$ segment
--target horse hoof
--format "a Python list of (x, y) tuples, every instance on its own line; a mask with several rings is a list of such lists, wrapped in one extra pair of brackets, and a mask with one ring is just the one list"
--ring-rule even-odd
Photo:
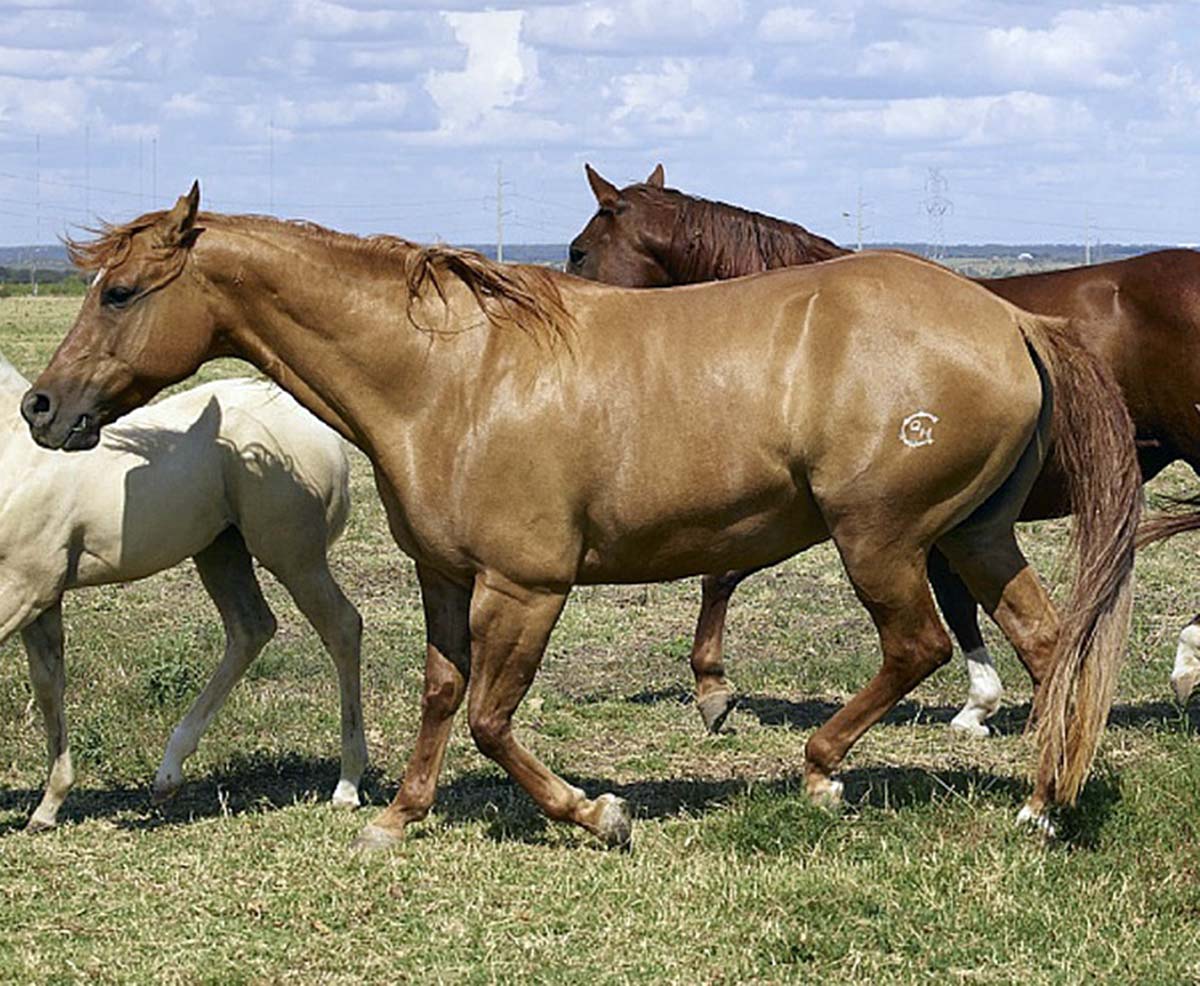
[(345, 780), (340, 780), (331, 798), (332, 805), (338, 808), (355, 809), (361, 805), (357, 786)]
[(352, 853), (365, 854), (372, 853), (388, 849), (402, 840), (400, 835), (372, 824), (367, 824), (352, 844), (351, 849)]
[(151, 797), (151, 804), (155, 807), (161, 807), (174, 799), (180, 789), (181, 784), (162, 785), (155, 784), (152, 790)]
[(983, 738), (989, 737), (991, 732), (988, 726), (977, 720), (961, 712), (949, 722), (949, 729), (959, 735), (972, 737)]
[(606, 792), (596, 800), (601, 809), (596, 828), (596, 834), (604, 843), (607, 848), (618, 848), (627, 850), (631, 848), (632, 828), (632, 819), (626, 800)]
[(47, 820), (39, 818), (35, 815), (30, 818), (24, 828), (26, 834), (33, 835), (54, 830), (57, 826), (56, 820)]
[(821, 777), (808, 781), (808, 794), (813, 803), (820, 807), (832, 810), (839, 810), (843, 803), (844, 785), (841, 781), (830, 777)]
[(1192, 693), (1200, 679), (1200, 670), (1189, 670), (1179, 674), (1173, 674), (1171, 678), (1171, 686), (1177, 702), (1181, 706), (1186, 706)]
[(698, 700), (697, 705), (706, 729), (711, 734), (715, 734), (720, 731), (728, 716), (734, 709), (738, 702), (738, 696), (732, 691), (713, 692)]
[(1022, 807), (1017, 817), (1017, 824), (1021, 827), (1029, 827), (1046, 841), (1052, 840), (1056, 833), (1055, 828), (1047, 813), (1043, 810), (1037, 811), (1027, 804)]

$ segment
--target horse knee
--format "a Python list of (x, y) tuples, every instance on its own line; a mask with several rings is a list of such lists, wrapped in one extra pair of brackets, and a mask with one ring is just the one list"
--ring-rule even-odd
[(465, 683), (447, 676), (439, 678), (427, 678), (421, 700), (423, 713), (446, 719), (455, 712), (461, 702), (465, 689)]
[(953, 651), (952, 642), (940, 623), (930, 622), (915, 633), (899, 637), (892, 636), (884, 643), (885, 668), (906, 681), (918, 681), (950, 662)]
[(511, 733), (511, 722), (508, 717), (490, 713), (472, 713), (469, 718), (469, 726), (472, 737), (478, 750), (491, 759), (496, 759), (505, 746)]

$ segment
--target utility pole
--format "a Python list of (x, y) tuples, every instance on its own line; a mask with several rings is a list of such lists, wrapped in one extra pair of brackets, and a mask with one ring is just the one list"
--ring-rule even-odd
[(139, 210), (144, 213), (145, 209), (144, 182), (144, 138), (139, 135), (138, 146), (138, 156), (139, 190), (138, 194), (139, 200)]
[(273, 215), (275, 211), (274, 206), (274, 126), (273, 117), (270, 117), (268, 125), (268, 214)]
[(1090, 206), (1085, 205), (1085, 232), (1084, 255), (1084, 265), (1087, 266), (1091, 265), (1091, 240), (1092, 234), (1090, 210)]
[[(862, 185), (860, 180), (857, 190), (856, 207), (854, 217), (857, 251), (861, 252), (863, 248), (863, 233), (871, 227), (864, 222), (865, 207), (870, 203), (864, 202)], [(843, 212), (842, 217), (848, 221), (852, 218), (850, 212)]]
[(933, 259), (943, 259), (945, 254), (944, 231), (944, 216), (953, 211), (953, 203), (945, 194), (948, 190), (948, 182), (941, 172), (939, 168), (929, 167), (925, 185), (926, 197), (922, 204), (929, 220), (931, 245), (929, 256)]
[(157, 181), (157, 137), (152, 137), (152, 187), (151, 200), (154, 205), (158, 204)]
[(31, 292), (34, 296), (38, 295), (37, 270), (36, 266), (37, 244), (40, 237), (40, 134), (35, 136), (35, 211), (34, 242), (31, 248), (30, 273)]
[(503, 192), (502, 165), (498, 160), (496, 171), (496, 256), (497, 262), (503, 262)]

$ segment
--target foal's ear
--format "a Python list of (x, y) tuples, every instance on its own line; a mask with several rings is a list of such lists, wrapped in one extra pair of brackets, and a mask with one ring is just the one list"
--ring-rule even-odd
[(595, 171), (589, 164), (585, 163), (585, 170), (589, 184), (600, 206), (606, 208), (615, 209), (619, 198), (619, 190)]
[(200, 200), (199, 184), (197, 179), (186, 195), (180, 196), (172, 209), (164, 215), (157, 225), (157, 238), (161, 245), (171, 247), (182, 245), (193, 228)]
[(664, 188), (665, 175), (662, 163), (658, 163), (652, 172), (646, 180), (645, 184), (653, 187), (660, 188)]

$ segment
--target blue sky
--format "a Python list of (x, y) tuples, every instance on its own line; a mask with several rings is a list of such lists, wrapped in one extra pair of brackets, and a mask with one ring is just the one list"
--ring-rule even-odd
[(890, 0), (787, 4), (746, 0), (606, 0), (518, 3), (221, 0), (92, 2), (0, 0), (0, 246), (47, 240), (95, 217), (120, 220), (169, 202), (198, 176), (207, 208), (307, 218), (353, 232), (394, 232), (414, 239), (488, 243), (496, 234), (496, 166), (503, 168), (506, 241), (567, 241), (594, 208), (581, 168), (586, 160), (619, 184), (643, 178), (661, 160), (670, 186), (788, 218), (848, 243), (861, 186), (866, 240), (929, 240), (930, 168), (940, 171), (946, 242), (1081, 242), (1087, 234), (1110, 242), (1200, 242), (1200, 4)]

